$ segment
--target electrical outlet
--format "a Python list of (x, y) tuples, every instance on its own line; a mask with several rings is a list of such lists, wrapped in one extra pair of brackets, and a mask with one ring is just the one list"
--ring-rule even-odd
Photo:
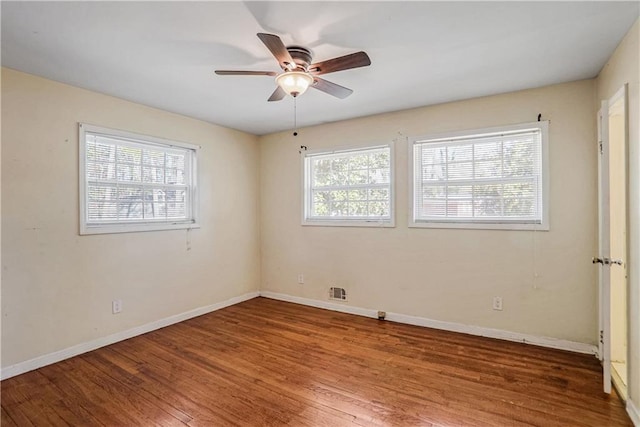
[(304, 276), (303, 274), (299, 274), (298, 277), (298, 284), (304, 284)]
[(493, 304), (492, 306), (493, 310), (503, 311), (503, 302), (502, 297), (493, 297)]
[(117, 314), (121, 312), (123, 307), (122, 300), (118, 299), (119, 300), (113, 300), (112, 303), (112, 312), (113, 314)]

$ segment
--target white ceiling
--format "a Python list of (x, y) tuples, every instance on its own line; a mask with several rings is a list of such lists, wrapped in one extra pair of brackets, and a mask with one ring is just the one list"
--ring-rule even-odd
[(280, 35), (286, 45), (295, 44), (312, 48), (316, 62), (361, 50), (368, 52), (372, 66), (324, 75), (326, 79), (355, 90), (349, 98), (341, 100), (312, 89), (297, 99), (298, 125), (303, 126), (594, 77), (639, 15), (639, 2), (145, 2), (1, 2), (2, 33), (2, 65), (44, 77), (255, 134), (263, 134), (293, 128), (293, 99), (289, 97), (280, 102), (266, 102), (276, 85), (271, 76), (214, 76), (214, 69), (265, 70), (279, 71), (278, 64), (255, 34), (261, 31)]

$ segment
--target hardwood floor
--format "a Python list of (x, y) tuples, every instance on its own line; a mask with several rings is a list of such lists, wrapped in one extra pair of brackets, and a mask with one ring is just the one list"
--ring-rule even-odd
[(3, 381), (1, 385), (1, 426), (91, 426), (96, 425), (119, 426), (222, 426), (231, 425), (254, 426), (481, 426), (632, 426), (618, 396), (602, 394), (599, 362), (594, 357), (521, 344), (392, 323), (261, 298), (248, 301)]

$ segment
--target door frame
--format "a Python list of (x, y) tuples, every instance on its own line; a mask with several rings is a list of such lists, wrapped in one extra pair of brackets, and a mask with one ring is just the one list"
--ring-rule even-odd
[[(597, 115), (598, 133), (598, 241), (598, 258), (602, 260), (608, 258), (610, 250), (609, 233), (610, 224), (609, 199), (609, 155), (608, 132), (608, 101), (603, 100)], [(599, 326), (598, 349), (599, 358), (602, 362), (603, 374), (603, 391), (609, 395), (611, 391), (611, 378), (610, 311), (610, 277), (609, 272), (610, 266), (600, 262), (598, 268), (599, 314)]]

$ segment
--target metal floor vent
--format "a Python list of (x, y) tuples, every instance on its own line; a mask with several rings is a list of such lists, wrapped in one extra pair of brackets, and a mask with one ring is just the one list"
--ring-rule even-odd
[(336, 300), (345, 301), (347, 300), (346, 291), (344, 288), (336, 287), (331, 287), (330, 290), (329, 295), (329, 299)]

